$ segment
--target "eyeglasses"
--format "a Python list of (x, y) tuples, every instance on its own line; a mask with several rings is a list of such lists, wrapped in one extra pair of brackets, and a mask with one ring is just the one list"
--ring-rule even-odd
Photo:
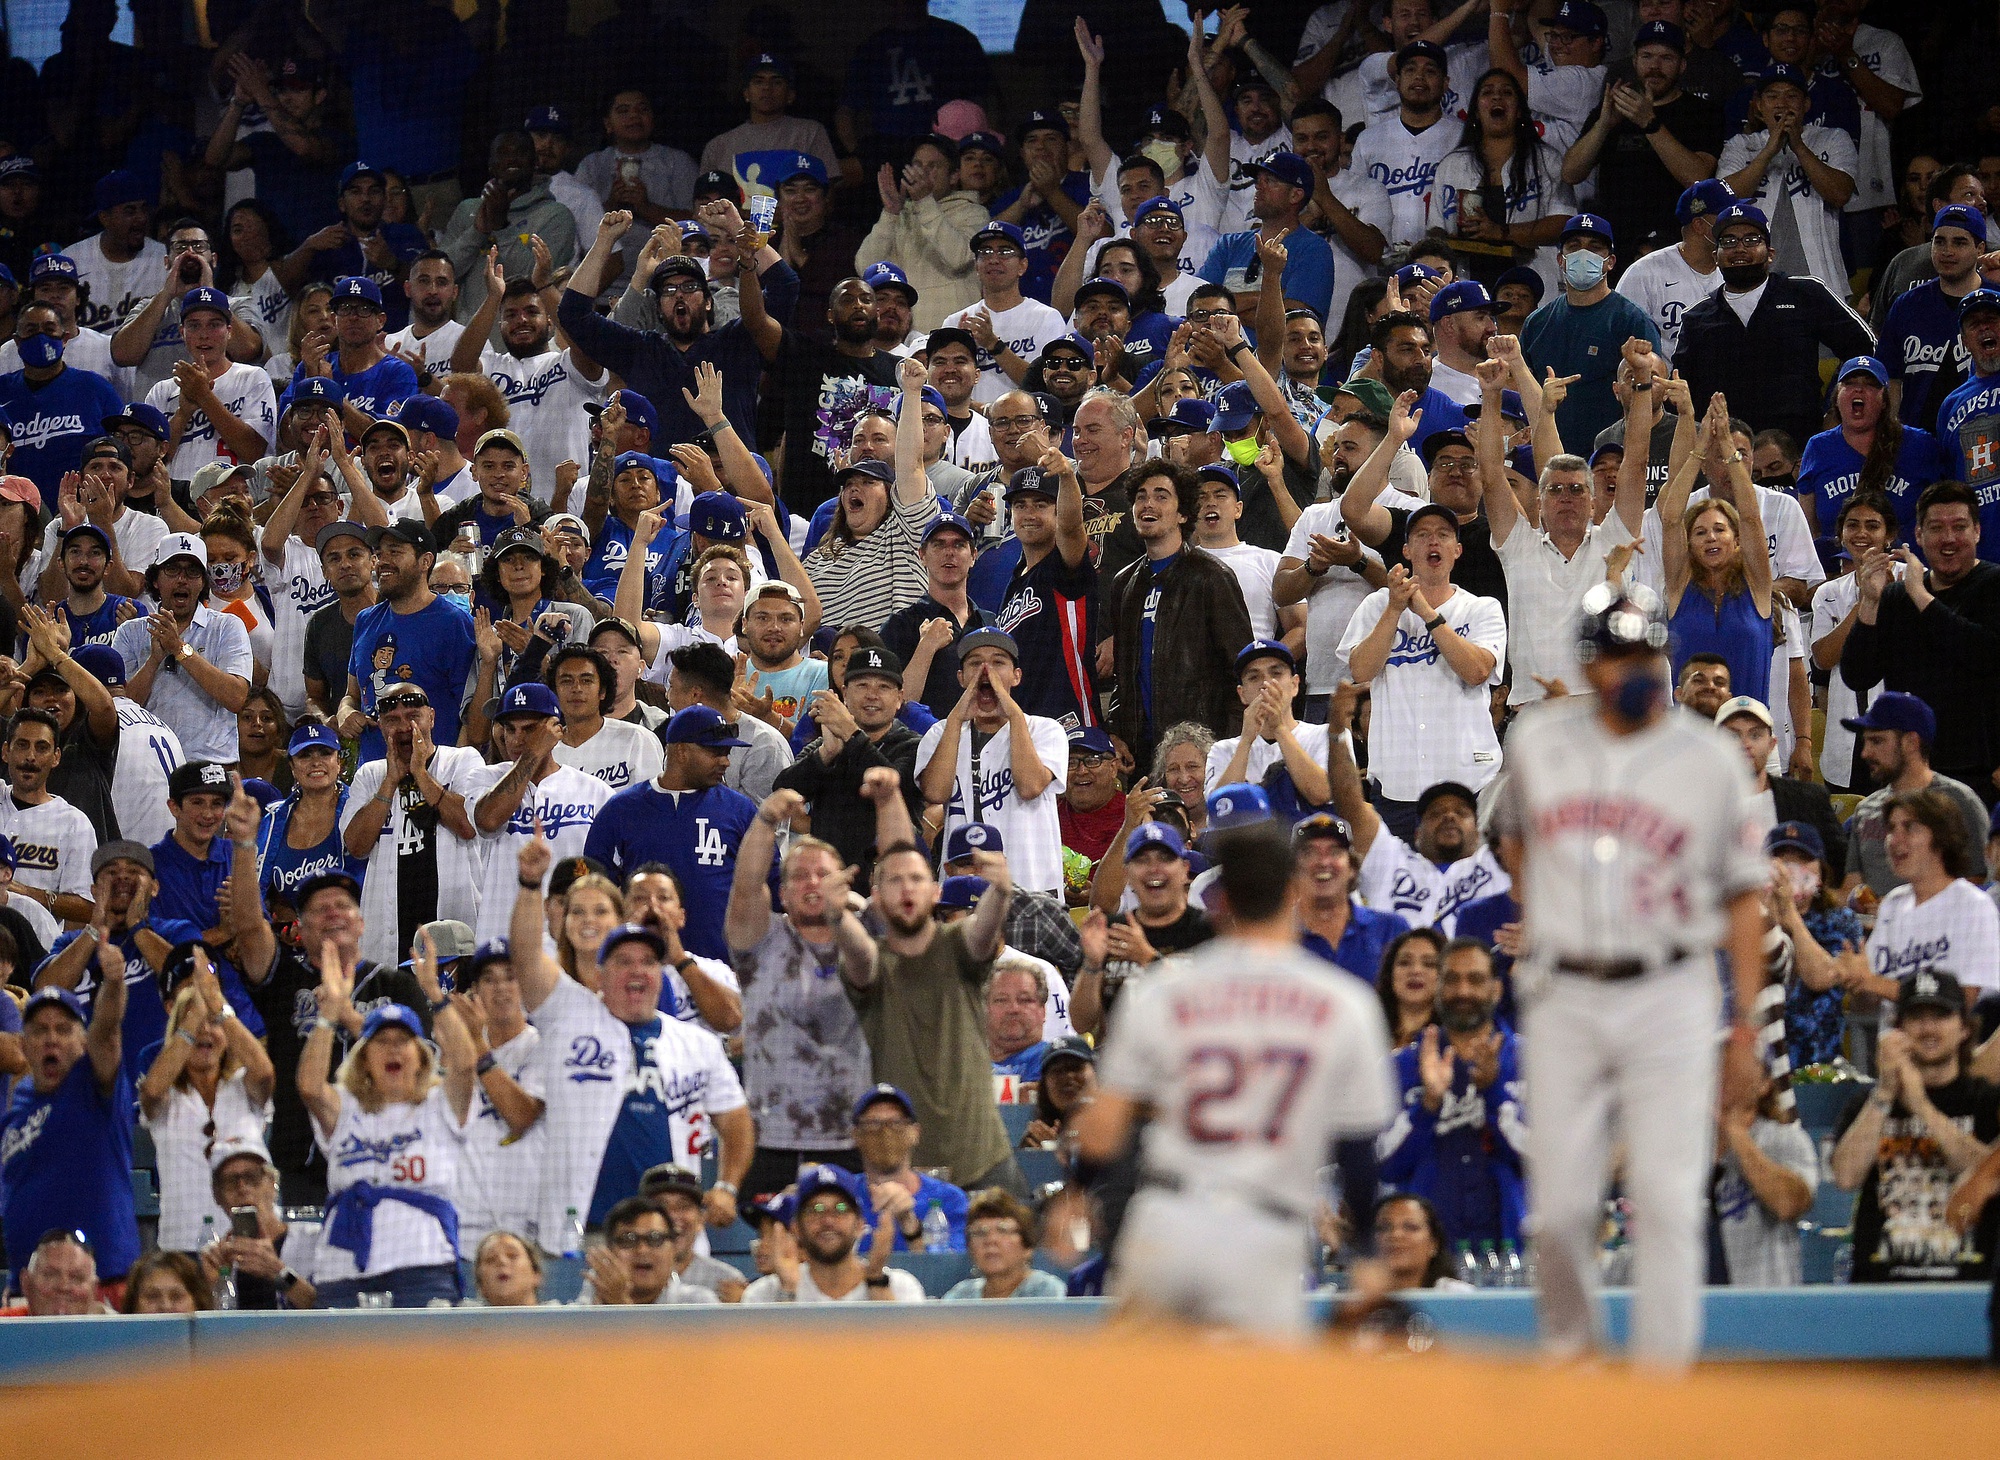
[(671, 297), (675, 296), (690, 297), (702, 294), (704, 289), (702, 284), (692, 281), (685, 281), (679, 284), (665, 284), (657, 291), (661, 297)]
[(1007, 432), (1029, 430), (1044, 424), (1039, 414), (1007, 417), (992, 416), (988, 418), (989, 427), (993, 430)]
[(1089, 368), (1089, 363), (1076, 356), (1064, 355), (1043, 358), (1043, 366), (1045, 373), (1053, 369), (1074, 373)]
[(1450, 474), (1464, 474), (1473, 471), (1477, 464), (1475, 458), (1439, 457), (1434, 463), (1434, 470)]
[(1083, 768), (1091, 768), (1116, 760), (1116, 756), (1112, 754), (1094, 753), (1072, 753), (1069, 759), (1072, 766)]
[(1716, 244), (1718, 251), (1725, 251), (1751, 248), (1766, 241), (1762, 234), (1737, 234), (1718, 238)]
[(1589, 494), (1591, 487), (1586, 483), (1571, 483), (1551, 482), (1544, 487), (1544, 493), (1555, 496), (1567, 495), (1582, 496)]
[(1191, 311), (1184, 317), (1191, 322), (1201, 323), (1220, 317), (1235, 317), (1235, 309), (1228, 307), (1218, 307), (1209, 310)]
[(1136, 226), (1154, 228), (1170, 231), (1185, 231), (1185, 224), (1169, 212), (1156, 212), (1140, 220)]
[(966, 1230), (968, 1240), (981, 1240), (1006, 1236), (1014, 1236), (1025, 1241), (1017, 1224), (1011, 1221), (996, 1221), (972, 1223)]
[(941, 414), (934, 411), (926, 411), (921, 414), (922, 424), (926, 427), (933, 427), (945, 424), (945, 417)]
[(974, 257), (980, 259), (1006, 259), (1019, 258), (1023, 256), (1019, 250), (1011, 246), (986, 246), (974, 250)]
[(332, 493), (310, 493), (302, 499), (302, 506), (320, 507), (338, 504), (341, 500), (338, 494)]
[(856, 1209), (853, 1203), (844, 1199), (834, 1199), (830, 1201), (814, 1201), (804, 1208), (807, 1214), (815, 1216), (838, 1215), (846, 1215), (854, 1213)]
[(641, 1232), (628, 1230), (621, 1232), (611, 1240), (611, 1245), (624, 1250), (632, 1250), (642, 1246), (657, 1250), (667, 1245), (673, 1239), (670, 1231), (655, 1231)]

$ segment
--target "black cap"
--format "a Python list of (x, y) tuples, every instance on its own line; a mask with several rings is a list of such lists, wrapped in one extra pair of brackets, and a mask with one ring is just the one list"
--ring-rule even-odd
[(927, 353), (933, 354), (944, 345), (954, 343), (963, 345), (976, 361), (979, 351), (977, 340), (968, 332), (956, 327), (941, 327), (928, 333), (924, 348)]
[(591, 858), (579, 855), (557, 861), (549, 872), (547, 890), (549, 897), (563, 896), (576, 881), (587, 875), (594, 875), (609, 878), (607, 870), (602, 864)]
[(1049, 1042), (1043, 1061), (1044, 1072), (1050, 1063), (1059, 1058), (1073, 1058), (1087, 1064), (1095, 1065), (1096, 1059), (1094, 1048), (1081, 1036), (1070, 1034)]
[(392, 538), (412, 546), (419, 555), (427, 553), (435, 554), (438, 550), (434, 537), (427, 526), (420, 521), (409, 519), (392, 519), (388, 524), (368, 529), (367, 541), (370, 548), (378, 551), (384, 539)]
[(174, 801), (182, 800), (191, 793), (204, 792), (219, 794), (226, 798), (233, 794), (227, 769), (223, 764), (201, 761), (187, 761), (175, 769), (169, 779), (168, 798)]
[(358, 905), (361, 900), (361, 887), (357, 879), (343, 871), (333, 870), (318, 874), (309, 878), (297, 888), (292, 900), (294, 907), (302, 910), (316, 893), (327, 888), (341, 888), (348, 892)]
[(845, 665), (844, 678), (851, 682), (857, 675), (866, 674), (890, 679), (900, 685), (904, 667), (898, 655), (885, 648), (863, 647), (853, 651)]
[(1950, 972), (1939, 969), (1924, 969), (1901, 979), (1896, 1002), (1896, 1012), (1899, 1019), (1916, 1009), (1931, 1008), (1963, 1016), (1967, 1009), (1962, 986), (1958, 978)]
[(1421, 792), (1417, 800), (1417, 816), (1419, 821), (1436, 800), (1448, 797), (1454, 797), (1462, 800), (1476, 812), (1478, 807), (1477, 794), (1464, 784), (1450, 781), (1442, 781), (1433, 784)]

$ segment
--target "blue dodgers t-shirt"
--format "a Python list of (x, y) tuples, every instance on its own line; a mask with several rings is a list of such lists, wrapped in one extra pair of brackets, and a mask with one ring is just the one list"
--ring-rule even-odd
[[(329, 354), (333, 380), (342, 387), (343, 399), (363, 414), (378, 419), (393, 414), (393, 407), (420, 393), (414, 368), (396, 356), (388, 356), (359, 373), (348, 375), (342, 368), (338, 351)], [(304, 377), (304, 366), (302, 362), (294, 371), (293, 383)], [(389, 328), (394, 330), (402, 327), (392, 323)]]
[[(460, 710), (477, 657), (471, 613), (454, 601), (440, 596), (414, 614), (396, 614), (389, 603), (378, 603), (362, 611), (355, 624), (348, 672), (359, 682), (362, 709), (372, 717), (376, 714), (376, 694), (392, 682), (416, 682), (424, 688), (436, 715), (432, 738), (437, 746), (455, 746), (460, 734)], [(378, 726), (371, 724), (360, 739), (360, 762), (383, 757), (385, 748)]]
[(218, 891), (233, 869), (233, 852), (227, 838), (212, 837), (205, 857), (195, 858), (171, 833), (152, 847), (158, 891), (154, 894), (152, 908), (159, 917), (187, 922), (202, 930), (220, 925)]
[(31, 1078), (19, 1080), (0, 1130), (0, 1180), (4, 1180), (4, 1206), (0, 1206), (8, 1269), (17, 1274), (24, 1270), (42, 1233), (54, 1229), (81, 1231), (93, 1246), (99, 1282), (121, 1279), (141, 1254), (131, 1183), (134, 1087), (123, 1065), (108, 1094), (100, 1092), (91, 1060), (85, 1053), (51, 1093), (38, 1093)]
[[(1799, 496), (1810, 498), (1821, 540), (1833, 541), (1835, 520), (1845, 500), (1857, 490), (1864, 460), (1837, 427), (1811, 436), (1803, 452), (1796, 485)], [(1915, 427), (1904, 426), (1892, 475), (1883, 486), (1895, 502), (1901, 540), (1913, 541), (1916, 503), (1924, 488), (1943, 477), (1947, 468), (1944, 449), (1934, 436)]]
[(90, 644), (108, 643), (121, 622), (119, 615), (125, 604), (133, 604), (134, 616), (147, 616), (150, 611), (143, 601), (107, 593), (103, 604), (90, 615), (78, 615), (72, 611), (66, 599), (58, 601), (51, 611), (70, 626), (72, 649)]
[(2000, 374), (1973, 377), (1949, 395), (1939, 408), (1937, 426), (1952, 478), (1969, 484), (1979, 496), (1981, 535), (1978, 555), (1985, 561), (2000, 561)]
[(653, 1045), (663, 1030), (663, 1019), (657, 1016), (643, 1024), (627, 1026), (633, 1045), (634, 1077), (616, 1117), (602, 1160), (586, 1223), (592, 1227), (601, 1226), (611, 1206), (637, 1193), (642, 1175), (654, 1165), (687, 1161), (673, 1151), (671, 1118), (697, 1102), (698, 1092), (676, 1095), (665, 1088), (662, 1074), (654, 1060)]
[[(1281, 282), (1285, 298), (1310, 307), (1326, 318), (1335, 279), (1335, 264), (1330, 246), (1318, 235), (1300, 226), (1283, 239), (1289, 254)], [(1264, 286), (1264, 280), (1247, 276), (1257, 258), (1256, 247), (1257, 233), (1253, 230), (1222, 235), (1199, 270), (1202, 278), (1237, 292), (1256, 292)]]
[(8, 471), (31, 479), (41, 490), (46, 511), (57, 512), (59, 486), (63, 474), (79, 469), (83, 444), (102, 433), (104, 418), (119, 414), (125, 407), (104, 377), (73, 367), (68, 367), (40, 386), (30, 384), (21, 370), (0, 377), (0, 406), (10, 422), (13, 451), (8, 462)]
[[(633, 533), (631, 528), (614, 514), (607, 514), (597, 534), (591, 553), (580, 574), (585, 587), (593, 594), (608, 601), (615, 600), (618, 580), (629, 557)], [(667, 565), (685, 534), (669, 526), (657, 533), (647, 546), (645, 601), (649, 606), (664, 589), (669, 577)]]
[(1040, 1041), (1003, 1060), (993, 1060), (992, 1065), (994, 1075), (1012, 1075), (1025, 1080), (1040, 1080), (1044, 1060), (1049, 1049), (1048, 1041)]
[(687, 921), (680, 938), (688, 953), (728, 960), (723, 920), (742, 837), (756, 816), (756, 804), (737, 791), (720, 785), (704, 791), (666, 792), (650, 781), (616, 793), (597, 810), (583, 853), (606, 867), (620, 886), (635, 867), (653, 860), (667, 865), (678, 878)]
[(298, 792), (268, 809), (259, 827), (258, 854), (262, 891), (267, 898), (275, 896), (295, 905), (296, 889), (312, 877), (340, 870), (364, 883), (368, 859), (348, 857), (339, 827), (351, 788), (341, 783), (334, 822), (326, 837), (316, 846), (304, 849), (292, 847), (288, 842), (289, 824), (299, 802)]
[(1963, 371), (1969, 371), (1969, 355), (1962, 344), (1957, 319), (1957, 301), (1944, 295), (1941, 282), (1933, 277), (1907, 291), (1891, 304), (1880, 339), (1880, 352), (1893, 380), (1901, 380), (1904, 389), (1898, 415), (1904, 422), (1925, 422), (1927, 405), (1935, 404), (1930, 393), (1947, 361), (1953, 362)]
[(1304, 949), (1372, 985), (1376, 980), (1384, 953), (1394, 939), (1410, 929), (1410, 924), (1397, 913), (1369, 909), (1350, 897), (1348, 923), (1338, 946), (1332, 948), (1319, 934), (1305, 933), (1301, 940)]
[[(965, 1226), (970, 1197), (963, 1189), (927, 1174), (918, 1173), (919, 1188), (915, 1196), (914, 1212), (921, 1224), (934, 1203), (950, 1222), (950, 1236), (942, 1247), (926, 1247), (927, 1251), (962, 1252), (966, 1250)], [(863, 1256), (871, 1250), (876, 1221), (867, 1180), (860, 1182), (863, 1232), (856, 1249)], [(902, 1232), (898, 1229), (892, 1251), (909, 1251), (909, 1244)]]

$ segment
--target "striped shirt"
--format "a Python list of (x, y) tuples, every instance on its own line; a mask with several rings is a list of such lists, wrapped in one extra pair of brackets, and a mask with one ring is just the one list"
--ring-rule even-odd
[(927, 490), (911, 505), (892, 501), (891, 510), (874, 531), (855, 543), (838, 543), (829, 536), (807, 557), (805, 566), (822, 604), (822, 622), (835, 625), (862, 624), (877, 628), (895, 612), (921, 598), (928, 589), (927, 573), (917, 553), (921, 534), (941, 509), (936, 494)]

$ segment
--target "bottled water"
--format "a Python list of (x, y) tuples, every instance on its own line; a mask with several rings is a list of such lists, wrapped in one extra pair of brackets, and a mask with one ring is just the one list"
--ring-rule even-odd
[(1503, 1276), (1502, 1286), (1509, 1289), (1520, 1289), (1526, 1286), (1525, 1273), (1520, 1253), (1512, 1241), (1503, 1241), (1501, 1245), (1501, 1260)]
[(1469, 1285), (1475, 1287), (1486, 1287), (1485, 1271), (1474, 1254), (1469, 1241), (1460, 1241), (1457, 1245), (1456, 1260), (1455, 1264), (1457, 1276)]
[(1508, 1286), (1504, 1269), (1493, 1241), (1485, 1240), (1480, 1243), (1481, 1263), (1486, 1275), (1484, 1286), (1495, 1289), (1499, 1289)]
[(1834, 1284), (1845, 1285), (1850, 1284), (1853, 1267), (1853, 1245), (1851, 1240), (1840, 1244), (1834, 1252), (1832, 1268), (1832, 1280)]
[(921, 1224), (921, 1235), (926, 1252), (941, 1252), (951, 1250), (951, 1229), (949, 1220), (938, 1201), (932, 1200)]
[[(235, 1309), (237, 1305), (236, 1283), (233, 1265), (222, 1265), (219, 1270), (213, 1293), (216, 1309), (225, 1311)], [(200, 1250), (206, 1251), (217, 1241), (216, 1224), (213, 1215), (203, 1215)]]
[(581, 1257), (584, 1243), (584, 1223), (577, 1207), (566, 1208), (561, 1256), (571, 1258)]

